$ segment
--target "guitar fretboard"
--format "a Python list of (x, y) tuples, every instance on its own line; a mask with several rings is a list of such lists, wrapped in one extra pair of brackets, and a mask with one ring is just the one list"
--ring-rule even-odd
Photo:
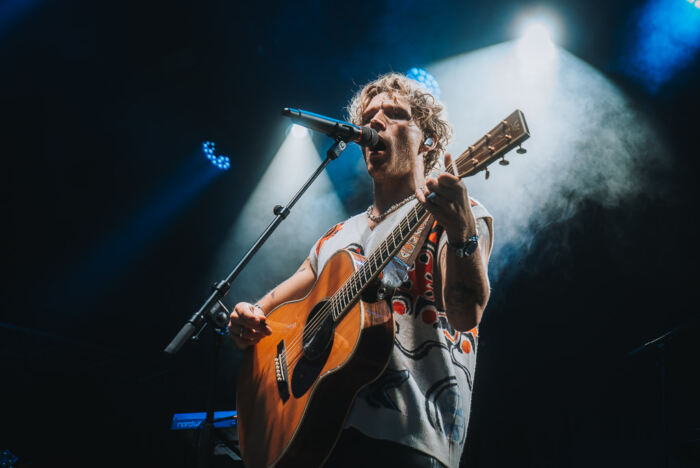
[(329, 301), (334, 322), (340, 320), (344, 314), (359, 298), (364, 289), (386, 266), (408, 240), (413, 233), (427, 217), (428, 213), (422, 204), (418, 203), (413, 206), (386, 238), (382, 241), (366, 260), (364, 264), (350, 276), (344, 284), (332, 297)]

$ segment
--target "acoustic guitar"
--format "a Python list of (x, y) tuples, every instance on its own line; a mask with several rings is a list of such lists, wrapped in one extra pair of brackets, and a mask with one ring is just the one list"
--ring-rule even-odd
[[(324, 463), (338, 439), (356, 394), (364, 387), (379, 377), (387, 365), (394, 343), (394, 322), (391, 307), (373, 293), (380, 273), (427, 217), (428, 211), (418, 202), (368, 257), (346, 250), (340, 250), (331, 257), (319, 275), (312, 289), (304, 298), (282, 304), (268, 313), (266, 321), (273, 333), (245, 351), (240, 373), (237, 400), (239, 438), (244, 462), (249, 468), (268, 467), (317, 467)], [(523, 113), (517, 109), (453, 161), (460, 178), (485, 171), (488, 178), (488, 166), (499, 158), (502, 165), (507, 165), (504, 155), (528, 138), (529, 132)], [(526, 152), (521, 145), (517, 153)]]

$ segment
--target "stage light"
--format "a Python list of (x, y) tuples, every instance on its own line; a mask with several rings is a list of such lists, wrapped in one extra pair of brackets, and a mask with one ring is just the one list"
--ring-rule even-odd
[(204, 154), (210, 161), (216, 167), (221, 170), (228, 170), (230, 167), (230, 159), (226, 156), (218, 155), (220, 156), (215, 155), (215, 143), (210, 141), (205, 141), (202, 145)]
[(294, 124), (293, 123), (290, 127), (289, 132), (293, 138), (301, 139), (309, 135), (308, 129), (300, 125)]
[(518, 41), (516, 48), (516, 52), (519, 58), (524, 62), (539, 65), (551, 61), (556, 55), (556, 48), (552, 40), (550, 30), (544, 23), (538, 22), (528, 24), (522, 36)]
[[(260, 297), (295, 271), (307, 256), (314, 243), (332, 226), (347, 218), (347, 214), (328, 175), (328, 171), (323, 171), (291, 210), (290, 214), (269, 239), (232, 286), (229, 297), (236, 298)], [(222, 278), (248, 249), (273, 219), (273, 206), (286, 204), (321, 162), (322, 158), (313, 142), (311, 132), (306, 131), (295, 137), (293, 128), (289, 128), (284, 140), (264, 172), (257, 183), (243, 194), (238, 187), (234, 188), (237, 192), (231, 198), (236, 200), (236, 205), (241, 207), (233, 224), (218, 252), (209, 278), (213, 281)], [(349, 150), (331, 165), (349, 156)], [(329, 138), (327, 144), (333, 142)]]
[[(470, 195), (483, 202), (499, 223), (495, 235), (495, 254), (489, 263), (489, 274), (492, 279), (513, 273), (520, 257), (531, 245), (543, 226), (564, 221), (574, 216), (579, 207), (590, 201), (605, 206), (614, 206), (649, 190), (646, 167), (654, 167), (663, 171), (668, 161), (669, 150), (648, 119), (600, 72), (561, 48), (556, 48), (556, 59), (547, 67), (532, 68), (517, 55), (518, 40), (489, 47), (430, 65), (430, 69), (442, 86), (442, 100), (449, 110), (449, 119), (454, 129), (454, 135), (447, 149), (452, 155), (459, 155), (514, 109), (521, 109), (525, 114), (532, 136), (524, 145), (528, 151), (524, 156), (512, 151), (508, 156), (511, 164), (506, 167), (494, 165), (488, 180), (479, 175), (467, 179)], [(568, 247), (553, 240), (547, 247), (551, 253)]]
[[(643, 83), (651, 93), (655, 93), (675, 75), (695, 59), (700, 48), (700, 13), (690, 11), (677, 0), (648, 0), (636, 13), (636, 24), (629, 42), (631, 47), (621, 60), (622, 69), (627, 74)], [(691, 4), (700, 10), (700, 0)]]
[[(222, 172), (216, 165), (211, 165), (202, 160), (199, 146), (196, 144), (188, 149), (189, 156), (169, 173), (164, 172), (161, 179), (152, 181), (153, 186), (150, 194), (144, 197), (143, 202), (116, 230), (103, 236), (98, 243), (85, 247), (85, 252), (77, 257), (67, 273), (51, 285), (51, 297), (60, 297), (64, 300), (83, 305), (99, 297), (115, 285), (119, 284), (118, 280), (132, 269), (139, 259), (159, 238), (185, 210)], [(75, 289), (74, 284), (81, 284), (83, 288)]]
[(440, 87), (436, 79), (430, 73), (423, 69), (416, 67), (412, 67), (406, 74), (407, 77), (416, 81), (423, 87), (426, 89), (437, 98), (440, 98)]

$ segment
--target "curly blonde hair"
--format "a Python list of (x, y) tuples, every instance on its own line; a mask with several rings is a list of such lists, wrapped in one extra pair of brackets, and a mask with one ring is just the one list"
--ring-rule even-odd
[(434, 148), (427, 152), (424, 156), (425, 175), (429, 174), (441, 155), (445, 150), (452, 134), (452, 129), (449, 123), (441, 117), (445, 106), (417, 82), (400, 73), (390, 73), (381, 76), (366, 85), (354, 95), (347, 107), (348, 115), (348, 120), (357, 125), (361, 125), (362, 115), (365, 108), (375, 96), (384, 93), (394, 96), (404, 97), (408, 100), (411, 110), (412, 117), (423, 133), (424, 137), (431, 137), (435, 144)]

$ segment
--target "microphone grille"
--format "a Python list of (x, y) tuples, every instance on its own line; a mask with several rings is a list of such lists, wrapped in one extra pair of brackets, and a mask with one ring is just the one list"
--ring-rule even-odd
[(361, 127), (362, 134), (359, 140), (360, 141), (356, 142), (362, 146), (374, 147), (378, 142), (379, 138), (378, 132), (371, 128), (366, 126)]

